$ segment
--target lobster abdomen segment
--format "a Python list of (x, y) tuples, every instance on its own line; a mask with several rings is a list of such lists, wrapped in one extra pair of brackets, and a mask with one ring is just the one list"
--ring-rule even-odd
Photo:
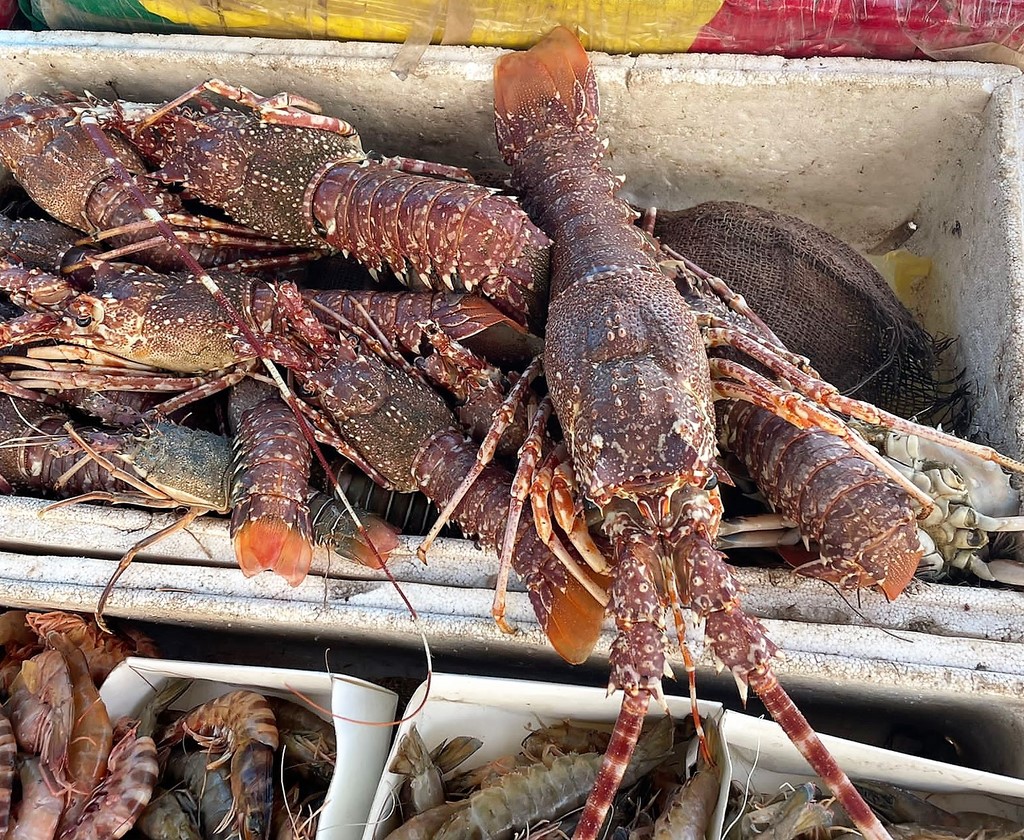
[(800, 533), (818, 543), (821, 558), (802, 571), (840, 583), (879, 587), (891, 601), (901, 593), (916, 572), (923, 550), (917, 533), (916, 514), (906, 493), (899, 489), (889, 478), (840, 439), (823, 431), (800, 429), (765, 410), (748, 403), (734, 402), (725, 410), (723, 426), (723, 443), (740, 458), (774, 508), (798, 525)]
[(375, 271), (387, 267), (413, 286), (446, 286), (451, 290), (478, 291), (493, 301), (499, 309), (522, 323), (525, 315), (537, 317), (546, 293), (549, 241), (511, 198), (495, 195), (488, 188), (402, 172), (368, 161), (357, 164), (340, 164), (327, 170), (312, 192), (310, 211), (327, 244), (352, 256)]

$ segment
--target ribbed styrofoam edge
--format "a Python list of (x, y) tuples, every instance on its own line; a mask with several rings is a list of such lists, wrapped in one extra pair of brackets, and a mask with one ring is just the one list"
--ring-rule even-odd
[[(785, 570), (738, 568), (733, 573), (745, 590), (742, 603), (754, 615), (803, 623), (845, 626), (864, 625), (885, 629), (1024, 644), (1024, 592), (914, 582), (894, 603), (871, 591), (843, 597), (830, 585)], [(174, 522), (175, 515), (87, 504), (63, 507), (44, 512), (48, 503), (22, 497), (0, 497), (0, 516), (4, 523), (0, 549), (14, 555), (68, 554), (48, 561), (17, 559), (8, 564), (0, 553), (0, 568), (11, 581), (33, 568), (40, 586), (73, 582), (68, 575), (82, 565), (75, 557), (87, 545), (91, 556), (116, 560), (143, 536)], [(312, 578), (296, 590), (268, 573), (247, 581), (238, 573), (225, 520), (212, 515), (195, 521), (190, 527), (142, 551), (135, 563), (155, 588), (163, 578), (168, 590), (183, 584), (178, 564), (203, 567), (186, 591), (233, 597), (240, 581), (246, 593), (261, 593), (276, 600), (324, 600), (325, 592), (356, 597), (365, 592), (393, 592), (385, 574), (342, 559), (324, 549), (316, 551)], [(401, 546), (393, 553), (389, 569), (397, 581), (414, 585), (449, 587), (468, 590), (456, 602), (447, 597), (449, 607), (469, 616), (474, 608), (478, 617), (488, 617), (498, 563), (496, 555), (462, 540), (441, 539), (435, 543), (424, 566), (416, 557), (417, 537), (403, 537)], [(533, 616), (524, 595), (512, 594), (509, 603), (510, 614), (520, 620)], [(111, 606), (116, 609), (122, 588), (131, 586), (137, 572), (131, 568), (112, 596)], [(388, 609), (402, 609), (401, 601), (383, 594)], [(94, 564), (90, 569), (99, 576), (114, 565)], [(513, 593), (523, 591), (519, 582), (512, 580)]]
[[(191, 567), (186, 577), (178, 566), (138, 561), (128, 568), (113, 591), (106, 609), (111, 616), (284, 633), (305, 633), (314, 622), (320, 636), (402, 641), (417, 646), (420, 630), (429, 631), (432, 644), (443, 650), (504, 647), (553, 657), (524, 593), (509, 593), (507, 617), (520, 631), (511, 637), (498, 631), (491, 615), (493, 590), (404, 582), (400, 586), (419, 613), (419, 627), (412, 625), (402, 598), (389, 582), (328, 579), (312, 576), (296, 588), (269, 574), (248, 580), (235, 568)], [(870, 661), (878, 668), (883, 661), (901, 667), (914, 665), (1024, 678), (1024, 644), (957, 637), (940, 638), (901, 627), (840, 625), (765, 619), (765, 627), (787, 655), (780, 672), (790, 671), (797, 656), (807, 657), (809, 663), (833, 659)], [(34, 608), (49, 607), (92, 612), (117, 563), (113, 560), (0, 553), (0, 584), (7, 604)], [(609, 624), (596, 652), (606, 656), (614, 628)]]

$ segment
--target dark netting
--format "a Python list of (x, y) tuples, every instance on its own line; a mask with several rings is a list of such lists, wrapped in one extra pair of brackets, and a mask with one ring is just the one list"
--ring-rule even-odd
[(937, 355), (943, 348), (917, 323), (873, 266), (852, 248), (826, 232), (799, 219), (741, 203), (711, 202), (683, 211), (657, 213), (655, 233), (659, 239), (708, 272), (721, 278), (742, 296), (791, 350), (808, 357), (824, 378), (845, 393), (906, 417), (917, 416), (935, 421), (937, 411), (948, 424), (950, 396), (936, 380)]

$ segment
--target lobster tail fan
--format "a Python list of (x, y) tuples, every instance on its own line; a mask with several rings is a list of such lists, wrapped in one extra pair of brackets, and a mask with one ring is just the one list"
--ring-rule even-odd
[(362, 512), (358, 517), (366, 535), (356, 530), (353, 534), (333, 535), (329, 541), (334, 551), (343, 557), (371, 569), (381, 569), (383, 563), (387, 563), (391, 553), (399, 546), (399, 530), (380, 517), (368, 512)]
[(552, 646), (561, 657), (573, 665), (586, 661), (593, 649), (600, 634), (606, 609), (574, 578), (568, 577), (564, 590), (552, 588), (547, 611), (537, 611), (538, 616), (542, 617), (542, 626)]
[(309, 536), (297, 528), (276, 517), (263, 517), (243, 523), (232, 536), (238, 565), (245, 576), (250, 577), (264, 571), (270, 570), (283, 577), (293, 586), (298, 586), (305, 578), (312, 562), (312, 546)]
[(884, 579), (878, 583), (878, 587), (890, 602), (894, 601), (905, 589), (917, 572), (923, 551), (914, 554), (906, 552), (893, 552), (893, 560), (889, 565)]
[(500, 58), (494, 70), (496, 131), (499, 148), (506, 162), (510, 164), (537, 133), (547, 128), (558, 128), (596, 132), (598, 108), (597, 88), (589, 58), (578, 38), (565, 27), (558, 27), (527, 52), (513, 53)]

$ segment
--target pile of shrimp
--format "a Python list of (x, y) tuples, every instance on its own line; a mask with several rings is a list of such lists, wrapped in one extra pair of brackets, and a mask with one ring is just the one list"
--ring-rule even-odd
[(334, 726), (301, 704), (248, 690), (232, 690), (185, 711), (165, 711), (192, 683), (188, 680), (173, 680), (158, 693), (149, 709), (156, 720), (157, 772), (148, 805), (141, 812), (127, 837), (154, 840), (311, 840), (316, 836), (319, 818), (335, 768), (337, 751)]
[(118, 635), (101, 632), (93, 619), (67, 613), (30, 613), (12, 609), (0, 615), (0, 642), (5, 656), (0, 663), (0, 688), (4, 700), (0, 720), (0, 839), (5, 840), (109, 840), (123, 837), (156, 840), (310, 840), (315, 836), (319, 814), (335, 769), (337, 747), (333, 725), (302, 705), (244, 690), (229, 691), (194, 708), (175, 711), (169, 709), (193, 683), (189, 680), (171, 680), (134, 719), (111, 720), (98, 690), (110, 672), (128, 656), (157, 656), (153, 643), (129, 629)]
[(0, 615), (0, 641), (5, 655), (0, 665), (0, 690), (5, 698), (0, 719), (0, 836), (13, 840), (48, 840), (52, 838), (109, 838), (122, 836), (128, 828), (125, 824), (139, 805), (139, 790), (155, 767), (156, 744), (132, 720), (112, 724), (97, 689), (116, 665), (131, 655), (156, 655), (151, 642), (132, 632), (124, 637), (102, 633), (91, 619), (63, 612), (38, 613), (10, 610)]
[[(813, 783), (783, 785), (777, 793), (746, 795), (734, 782), (730, 795), (725, 824), (724, 840), (859, 840), (861, 835), (831, 797), (825, 797)], [(858, 782), (856, 786), (895, 840), (1023, 840), (1024, 825), (989, 814), (970, 812), (953, 813), (905, 789), (882, 782)]]
[[(389, 770), (405, 777), (395, 803), (403, 821), (386, 840), (453, 840), (470, 837), (480, 840), (511, 840), (515, 838), (568, 838), (573, 832), (611, 736), (608, 728), (565, 723), (532, 731), (522, 743), (520, 751), (471, 769), (455, 772), (482, 744), (478, 739), (457, 738), (428, 749), (414, 725), (402, 739)], [(706, 717), (702, 721), (709, 753), (699, 751), (696, 729), (690, 717), (678, 725), (667, 716), (646, 724), (601, 837), (667, 840), (674, 838), (702, 839), (708, 830), (718, 802), (721, 779), (720, 741), (713, 721)]]

